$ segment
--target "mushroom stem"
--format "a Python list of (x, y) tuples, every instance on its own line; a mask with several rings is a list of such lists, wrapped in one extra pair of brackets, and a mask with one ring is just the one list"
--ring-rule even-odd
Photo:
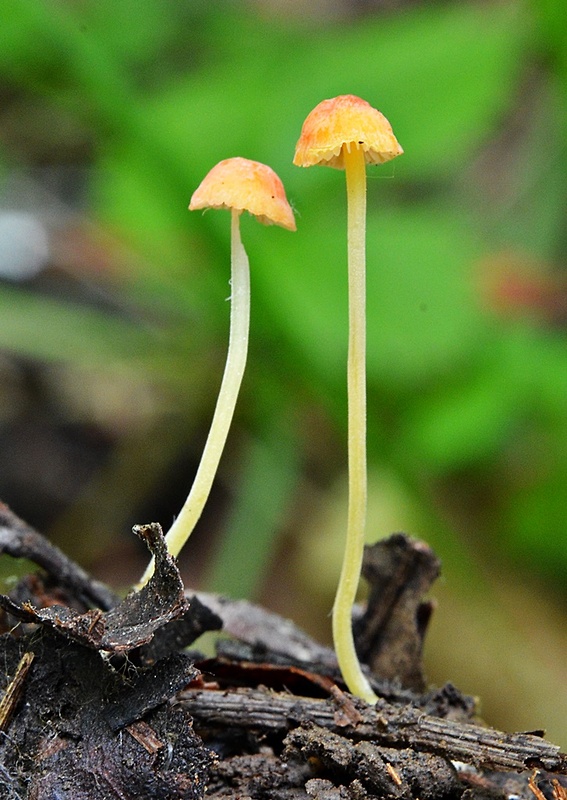
[[(201, 514), (210, 492), (231, 424), (247, 358), (250, 311), (250, 286), (249, 261), (240, 236), (240, 209), (231, 209), (231, 306), (229, 344), (226, 364), (211, 426), (196, 475), (190, 492), (179, 514), (166, 535), (168, 550), (173, 556), (177, 556), (192, 532)], [(140, 588), (153, 576), (154, 564), (152, 559), (138, 586)]]
[(366, 290), (365, 259), (366, 175), (364, 151), (356, 145), (343, 145), (343, 154), (346, 174), (348, 219), (349, 340), (347, 374), (348, 398), (348, 454), (349, 490), (348, 523), (344, 557), (333, 609), (332, 624), (334, 645), (341, 673), (350, 691), (371, 703), (375, 703), (377, 698), (361, 668), (355, 648), (352, 626), (352, 611), (361, 572), (365, 534), (367, 499), (366, 432)]

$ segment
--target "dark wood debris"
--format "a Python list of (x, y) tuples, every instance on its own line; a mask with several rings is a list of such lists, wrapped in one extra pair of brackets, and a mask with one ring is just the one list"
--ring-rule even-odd
[(422, 692), (426, 685), (422, 662), (423, 642), (433, 607), (431, 601), (423, 599), (440, 573), (441, 564), (431, 549), (424, 543), (399, 533), (365, 549), (363, 575), (371, 587), (367, 607), (361, 618), (355, 622), (354, 631), (358, 653), (362, 661), (369, 666), (371, 672), (385, 679), (396, 680), (402, 685)]
[[(423, 638), (432, 606), (423, 596), (440, 570), (437, 560), (427, 546), (399, 533), (367, 550), (364, 570), (371, 584), (370, 602), (355, 624), (357, 644), (369, 665), (369, 677), (380, 700), (374, 708), (349, 694), (342, 684), (333, 652), (314, 642), (289, 621), (252, 604), (211, 595), (184, 593), (175, 563), (166, 552), (162, 532), (157, 524), (137, 528), (155, 557), (156, 573), (145, 589), (120, 601), (0, 504), (0, 551), (12, 557), (26, 557), (42, 568), (0, 599), (0, 800), (182, 800), (234, 798), (265, 800), (567, 800), (563, 776), (567, 771), (567, 757), (539, 735), (499, 733), (478, 721), (474, 702), (451, 685), (426, 691), (421, 661)], [(215, 659), (188, 650), (203, 632), (222, 629), (230, 637), (219, 640)]]
[(419, 752), (429, 752), (453, 761), (465, 762), (473, 766), (491, 769), (522, 771), (538, 768), (557, 773), (567, 773), (567, 756), (560, 752), (559, 748), (538, 736), (523, 733), (505, 734), (488, 727), (432, 716), (424, 712), (418, 705), (422, 698), (416, 697), (416, 705), (395, 705), (381, 699), (374, 708), (346, 694), (355, 709), (345, 721), (344, 707), (333, 697), (327, 700), (302, 698), (283, 692), (275, 692), (262, 689), (224, 692), (217, 690), (190, 687), (179, 694), (178, 699), (191, 713), (197, 726), (213, 725), (218, 729), (229, 730), (237, 725), (242, 729), (281, 736), (289, 730), (290, 725), (298, 726), (310, 722), (325, 730), (345, 736), (354, 741), (370, 741), (383, 746), (410, 747)]
[(173, 558), (169, 555), (159, 525), (154, 525), (136, 526), (133, 531), (145, 541), (155, 560), (156, 568), (151, 580), (138, 592), (130, 592), (126, 598), (107, 611), (91, 609), (81, 613), (70, 607), (56, 604), (37, 610), (29, 600), (19, 605), (4, 595), (0, 595), (0, 608), (22, 622), (38, 624), (64, 635), (88, 647), (111, 652), (126, 652), (148, 643), (157, 631), (171, 621), (180, 617), (188, 610), (189, 604), (184, 594), (184, 588)]
[(309, 723), (293, 730), (286, 736), (284, 756), (288, 760), (300, 754), (305, 760), (314, 759), (321, 763), (327, 774), (331, 774), (339, 784), (349, 784), (355, 780), (370, 794), (407, 800), (417, 796), (422, 800), (441, 800), (456, 795), (460, 783), (456, 770), (446, 758), (427, 753), (420, 753), (408, 748), (388, 748), (366, 741), (352, 743), (343, 736)]
[[(186, 710), (168, 703), (168, 692), (164, 690), (152, 703), (139, 701), (145, 676), (140, 670), (134, 676), (141, 690), (133, 695), (129, 684), (132, 673), (127, 669), (116, 669), (96, 651), (48, 631), (38, 630), (19, 639), (7, 634), (0, 638), (0, 655), (9, 681), (17, 673), (18, 665), (26, 654), (33, 654), (33, 663), (27, 674), (18, 705), (0, 739), (0, 798), (29, 798), (35, 800), (99, 800), (157, 798), (198, 800), (203, 794), (213, 756), (193, 729), (191, 717)], [(136, 716), (144, 727), (137, 728), (130, 723), (115, 732), (107, 720), (123, 714), (126, 701), (138, 712), (124, 717)], [(149, 673), (147, 683), (152, 684), (156, 676)], [(176, 682), (171, 688), (173, 694), (178, 686)]]

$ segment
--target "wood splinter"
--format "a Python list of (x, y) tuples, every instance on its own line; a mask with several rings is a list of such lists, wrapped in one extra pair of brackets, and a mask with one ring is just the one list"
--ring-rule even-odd
[(33, 652), (25, 652), (19, 662), (14, 677), (7, 687), (3, 697), (0, 701), (0, 731), (5, 732), (9, 726), (23, 693), (25, 682), (35, 656)]

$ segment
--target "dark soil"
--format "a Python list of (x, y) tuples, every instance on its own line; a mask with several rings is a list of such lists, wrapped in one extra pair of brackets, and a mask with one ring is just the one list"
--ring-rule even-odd
[[(0, 553), (34, 561), (41, 570), (23, 579), (10, 596), (1, 596), (0, 677), (0, 800), (96, 800), (228, 798), (350, 800), (385, 798), (404, 800), (567, 799), (562, 777), (567, 771), (567, 757), (538, 733), (503, 734), (478, 721), (474, 702), (449, 684), (436, 690), (427, 687), (420, 659), (431, 608), (422, 598), (439, 573), (439, 562), (427, 546), (399, 533), (366, 550), (365, 574), (372, 587), (368, 606), (354, 622), (357, 645), (379, 700), (374, 708), (345, 692), (333, 652), (313, 641), (287, 620), (246, 602), (184, 591), (175, 563), (167, 553), (159, 525), (135, 528), (156, 559), (156, 574), (143, 590), (120, 600), (0, 504)], [(192, 648), (203, 632), (223, 629), (215, 659), (206, 659)]]

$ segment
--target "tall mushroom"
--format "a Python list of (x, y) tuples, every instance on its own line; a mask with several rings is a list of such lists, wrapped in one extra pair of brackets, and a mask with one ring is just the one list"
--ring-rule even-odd
[[(170, 554), (177, 556), (193, 530), (201, 514), (210, 492), (232, 420), (247, 358), (250, 310), (250, 292), (249, 261), (240, 237), (240, 214), (246, 210), (264, 224), (275, 224), (292, 231), (296, 229), (293, 213), (287, 200), (282, 182), (271, 168), (261, 163), (240, 157), (222, 160), (208, 173), (191, 198), (189, 209), (225, 208), (231, 210), (231, 309), (229, 343), (226, 365), (211, 426), (199, 466), (190, 492), (179, 514), (166, 535), (166, 540)], [(153, 574), (153, 562), (151, 562), (138, 585), (142, 587)]]
[(333, 639), (339, 665), (344, 679), (350, 691), (373, 703), (376, 697), (360, 666), (354, 644), (352, 628), (352, 611), (361, 571), (366, 520), (367, 491), (366, 442), (366, 343), (365, 300), (366, 164), (381, 164), (403, 153), (387, 119), (365, 101), (353, 95), (345, 95), (321, 101), (306, 118), (297, 144), (293, 163), (298, 166), (325, 165), (346, 171), (348, 222), (349, 339), (347, 374), (348, 396), (348, 443), (349, 499), (347, 533), (342, 568), (333, 609)]

